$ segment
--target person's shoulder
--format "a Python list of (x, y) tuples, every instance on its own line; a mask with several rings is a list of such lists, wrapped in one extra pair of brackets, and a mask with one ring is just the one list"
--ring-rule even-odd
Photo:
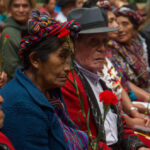
[(3, 40), (6, 34), (7, 36), (8, 34), (8, 38), (9, 37), (7, 42), (16, 43), (16, 45), (20, 45), (19, 44), (21, 40), (21, 32), (15, 28), (11, 27), (6, 27), (8, 28), (4, 28), (1, 35), (1, 39), (3, 42)]
[(24, 96), (25, 94), (24, 95), (25, 91), (23, 87), (21, 85), (17, 80), (15, 76), (14, 78), (7, 83), (0, 91), (0, 95), (3, 95), (1, 96), (8, 99), (16, 97), (20, 97), (19, 96), (23, 98), (23, 94)]
[(14, 36), (19, 32), (20, 34), (20, 30), (19, 30), (13, 26), (5, 26), (2, 33), (9, 34), (14, 34)]

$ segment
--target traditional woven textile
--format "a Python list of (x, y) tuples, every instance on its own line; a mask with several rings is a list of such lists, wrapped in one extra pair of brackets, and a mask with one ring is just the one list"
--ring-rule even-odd
[(131, 18), (135, 23), (136, 24), (141, 25), (139, 24), (143, 23), (144, 20), (143, 20), (142, 16), (137, 13), (135, 13), (137, 12), (129, 8), (125, 7), (121, 7), (121, 8), (115, 10), (114, 12), (116, 16), (122, 15), (123, 16)]
[[(25, 51), (29, 49), (32, 45), (39, 42), (43, 39), (47, 37), (54, 36), (59, 36), (60, 33), (62, 36), (62, 32), (65, 35), (67, 33), (71, 36), (75, 36), (80, 30), (80, 24), (74, 20), (68, 21), (70, 22), (65, 22), (61, 24), (62, 23), (58, 22), (51, 18), (50, 17), (48, 14), (41, 13), (39, 10), (35, 9), (33, 9), (28, 22), (28, 27), (29, 35), (24, 37), (21, 42), (20, 45), (20, 47), (18, 53), (23, 59), (24, 53)], [(68, 32), (66, 32), (67, 30)]]
[[(113, 63), (117, 69), (119, 73), (122, 78), (122, 82), (124, 82), (124, 83), (128, 80), (132, 81), (133, 82), (137, 85), (140, 85), (140, 87), (145, 87), (147, 86), (148, 72), (146, 72), (147, 68), (145, 61), (142, 56), (142, 52), (140, 49), (136, 49), (136, 51), (134, 52), (124, 45), (112, 40), (111, 39), (108, 43), (109, 47), (108, 53), (107, 55), (109, 58)], [(134, 46), (135, 48), (136, 46), (134, 45), (138, 45), (136, 41), (133, 40), (132, 42)], [(137, 78), (138, 77), (140, 78)]]
[(63, 130), (64, 136), (67, 143), (68, 147), (69, 150), (88, 150), (88, 138), (87, 134), (78, 129), (78, 128), (71, 120), (69, 116), (65, 111), (63, 103), (61, 102), (59, 98), (58, 99), (54, 97), (51, 99), (49, 99), (49, 101), (51, 104), (55, 109), (56, 115)]
[(104, 8), (108, 9), (109, 11), (110, 9), (111, 11), (112, 7), (109, 1), (107, 0), (99, 0), (98, 6)]

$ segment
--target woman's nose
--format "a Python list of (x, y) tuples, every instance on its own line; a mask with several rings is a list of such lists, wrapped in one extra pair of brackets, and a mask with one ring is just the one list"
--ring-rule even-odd
[(69, 60), (68, 59), (65, 65), (64, 70), (66, 73), (67, 73), (71, 71), (71, 61)]
[(117, 21), (114, 21), (114, 26), (115, 28), (119, 28), (119, 23), (118, 25)]

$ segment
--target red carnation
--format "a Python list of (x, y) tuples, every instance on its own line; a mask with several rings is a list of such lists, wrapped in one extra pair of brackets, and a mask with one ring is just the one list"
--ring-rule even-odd
[(11, 37), (7, 34), (5, 34), (4, 37), (8, 39), (9, 38)]
[(112, 92), (108, 91), (110, 90), (106, 90), (102, 92), (99, 94), (99, 98), (101, 102), (102, 100), (105, 105), (110, 105), (112, 100), (111, 95)]
[(70, 36), (70, 31), (66, 29), (62, 30), (58, 36), (58, 38), (63, 38), (68, 36), (69, 34)]
[(111, 104), (116, 105), (118, 102), (117, 98), (115, 94), (108, 90), (106, 90), (102, 92), (99, 94), (99, 98), (101, 102), (102, 100), (105, 105), (110, 105)]
[(111, 104), (113, 105), (117, 105), (118, 104), (118, 100), (115, 94), (113, 92), (112, 94), (112, 99), (113, 97)]

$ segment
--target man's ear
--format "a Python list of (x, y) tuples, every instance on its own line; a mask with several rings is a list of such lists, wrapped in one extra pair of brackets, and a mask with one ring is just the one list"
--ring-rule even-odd
[(41, 63), (40, 59), (37, 53), (38, 52), (31, 52), (29, 55), (29, 60), (32, 66), (37, 69), (38, 68), (40, 63)]

